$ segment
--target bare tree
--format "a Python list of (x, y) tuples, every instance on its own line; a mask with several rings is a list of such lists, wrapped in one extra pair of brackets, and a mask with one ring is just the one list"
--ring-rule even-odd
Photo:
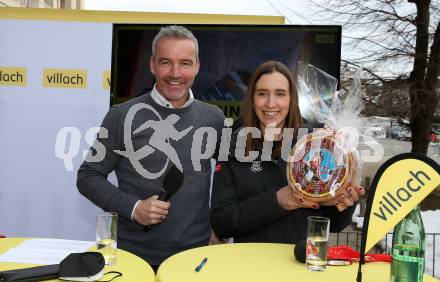
[[(344, 26), (344, 42), (350, 46), (352, 51), (344, 54), (345, 60), (350, 64), (363, 67), (369, 74), (371, 83), (380, 84), (386, 89), (385, 85), (394, 85), (389, 90), (395, 92), (395, 87), (399, 87), (405, 90), (400, 92), (408, 93), (410, 104), (410, 117), (412, 137), (412, 151), (426, 154), (430, 139), (430, 134), (434, 113), (439, 100), (438, 81), (440, 69), (440, 0), (330, 0), (323, 4), (317, 1), (313, 3), (320, 8), (323, 16), (333, 22)], [(391, 80), (396, 80), (402, 83), (386, 83)]]
[(417, 15), (415, 19), (416, 29), (416, 37), (415, 52), (413, 68), (410, 74), (410, 84), (411, 120), (411, 129), (413, 138), (412, 145), (412, 151), (426, 154), (429, 141), (429, 137), (433, 115), (439, 100), (437, 88), (437, 84), (440, 70), (440, 21), (437, 21), (437, 25), (435, 29), (430, 50), (428, 52), (430, 37), (429, 31), (430, 23), (430, 0), (407, 0), (411, 3), (415, 3), (417, 10)]

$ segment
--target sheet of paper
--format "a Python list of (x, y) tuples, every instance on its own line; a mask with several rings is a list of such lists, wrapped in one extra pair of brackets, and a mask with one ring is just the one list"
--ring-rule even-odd
[(88, 250), (96, 243), (91, 241), (81, 241), (57, 239), (30, 239), (25, 241), (17, 246), (12, 248), (0, 255), (0, 262), (6, 262), (25, 263), (46, 265), (53, 264), (59, 264), (65, 257), (71, 253), (80, 253)]

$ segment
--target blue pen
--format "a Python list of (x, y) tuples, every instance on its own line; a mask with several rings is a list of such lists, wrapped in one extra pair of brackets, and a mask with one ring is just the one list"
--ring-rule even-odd
[(195, 272), (199, 272), (203, 267), (206, 263), (208, 259), (208, 258), (205, 257), (199, 265), (195, 268)]

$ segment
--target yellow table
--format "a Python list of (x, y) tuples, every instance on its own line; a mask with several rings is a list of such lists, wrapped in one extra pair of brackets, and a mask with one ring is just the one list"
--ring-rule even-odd
[[(305, 265), (298, 262), (293, 258), (293, 245), (283, 244), (270, 244), (248, 243), (246, 244), (226, 244), (197, 248), (179, 253), (169, 258), (161, 264), (156, 277), (156, 282), (198, 282), (235, 282), (260, 282), (267, 282), (271, 281), (282, 282), (302, 281), (327, 282), (342, 282), (346, 281), (355, 282), (357, 274), (358, 264), (354, 264), (350, 266), (328, 266), (326, 272), (313, 272), (305, 269)], [(389, 282), (389, 263), (370, 263), (363, 266), (363, 282)], [(209, 259), (198, 274), (195, 269), (205, 257)], [(425, 275), (424, 282), (439, 281), (430, 276)]]
[[(115, 279), (114, 282), (120, 282), (127, 281), (134, 282), (138, 281), (147, 282), (153, 282), (155, 279), (155, 274), (150, 265), (140, 258), (128, 252), (119, 249), (117, 255), (117, 262), (115, 266), (105, 266), (104, 272), (113, 271), (119, 271), (124, 275)], [(16, 246), (27, 239), (23, 238), (0, 238), (0, 254), (11, 248)], [(10, 263), (0, 263), (0, 271), (30, 267), (35, 266), (30, 264)], [(104, 277), (105, 281), (112, 277), (110, 273), (109, 275)], [(54, 280), (47, 280), (50, 281), (63, 281), (56, 279)]]

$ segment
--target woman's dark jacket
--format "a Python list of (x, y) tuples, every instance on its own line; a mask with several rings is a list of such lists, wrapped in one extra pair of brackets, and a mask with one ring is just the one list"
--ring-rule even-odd
[(277, 204), (276, 192), (281, 188), (288, 185), (286, 175), (286, 162), (279, 157), (270, 161), (240, 162), (235, 158), (230, 156), (228, 161), (217, 163), (214, 175), (211, 205), (211, 224), (216, 234), (222, 238), (234, 237), (234, 242), (261, 242), (284, 243), (295, 243), (305, 238), (307, 230), (307, 217), (315, 215), (328, 217), (331, 221), (331, 232), (339, 232), (351, 223), (351, 218), (354, 211), (354, 206), (341, 212), (332, 206), (322, 206), (318, 209), (310, 209), (302, 208), (291, 211), (286, 211)]

